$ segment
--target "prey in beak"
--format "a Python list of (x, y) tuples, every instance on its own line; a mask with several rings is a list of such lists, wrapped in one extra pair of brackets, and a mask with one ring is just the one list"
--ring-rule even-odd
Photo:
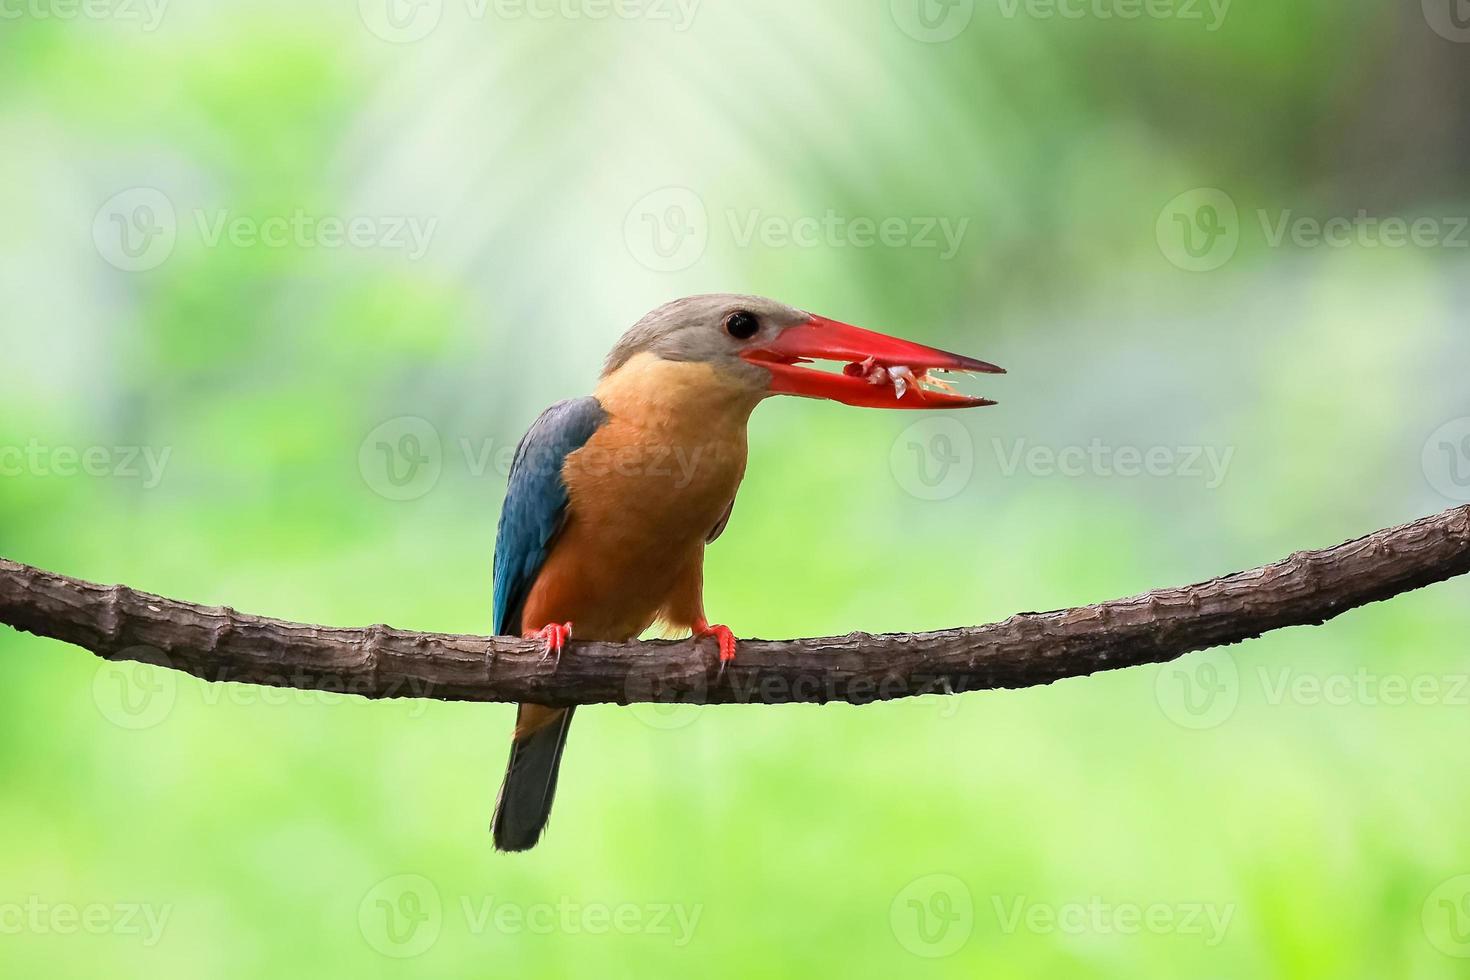
[[(898, 409), (933, 409), (978, 407), (996, 404), (993, 400), (956, 393), (947, 381), (933, 377), (933, 372), (1003, 374), (1005, 370), (992, 364), (814, 315), (806, 321), (786, 328), (768, 341), (744, 349), (738, 356), (771, 372), (770, 392), (831, 400), (853, 406)], [(816, 361), (843, 362), (840, 371), (807, 366)]]

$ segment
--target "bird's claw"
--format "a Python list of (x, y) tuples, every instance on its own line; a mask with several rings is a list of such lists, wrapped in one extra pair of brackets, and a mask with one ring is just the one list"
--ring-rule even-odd
[(693, 634), (698, 638), (713, 636), (717, 639), (720, 661), (719, 672), (722, 676), (728, 664), (736, 657), (737, 640), (732, 631), (726, 626), (703, 623), (697, 625)]
[(524, 634), (525, 639), (540, 639), (545, 641), (546, 647), (541, 659), (553, 658), (558, 664), (561, 655), (572, 634), (572, 623), (568, 622), (559, 624), (555, 623), (548, 624), (541, 629), (529, 631)]

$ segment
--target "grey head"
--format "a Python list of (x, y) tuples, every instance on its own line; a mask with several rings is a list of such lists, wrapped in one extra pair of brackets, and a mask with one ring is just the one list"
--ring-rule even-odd
[(732, 294), (706, 294), (677, 299), (653, 310), (626, 332), (609, 354), (604, 367), (603, 377), (616, 371), (637, 354), (647, 352), (666, 360), (708, 362), (739, 374), (764, 373), (739, 357), (740, 352), (754, 345), (771, 341), (785, 329), (811, 320), (811, 314), (764, 297)]

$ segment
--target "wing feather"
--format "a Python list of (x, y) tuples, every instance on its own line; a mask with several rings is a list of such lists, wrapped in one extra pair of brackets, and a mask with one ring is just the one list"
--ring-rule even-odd
[(590, 396), (557, 403), (541, 414), (518, 444), (512, 465), (506, 496), (498, 524), (494, 563), (493, 625), (496, 635), (520, 635), (523, 604), (565, 519), (569, 495), (562, 477), (562, 467), (568, 455), (585, 445), (608, 416), (598, 400)]

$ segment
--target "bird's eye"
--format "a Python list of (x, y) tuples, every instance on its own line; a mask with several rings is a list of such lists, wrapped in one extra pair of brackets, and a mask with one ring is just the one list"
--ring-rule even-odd
[(740, 340), (747, 340), (754, 336), (760, 329), (760, 323), (754, 314), (743, 310), (732, 313), (725, 321), (725, 329), (733, 337)]

